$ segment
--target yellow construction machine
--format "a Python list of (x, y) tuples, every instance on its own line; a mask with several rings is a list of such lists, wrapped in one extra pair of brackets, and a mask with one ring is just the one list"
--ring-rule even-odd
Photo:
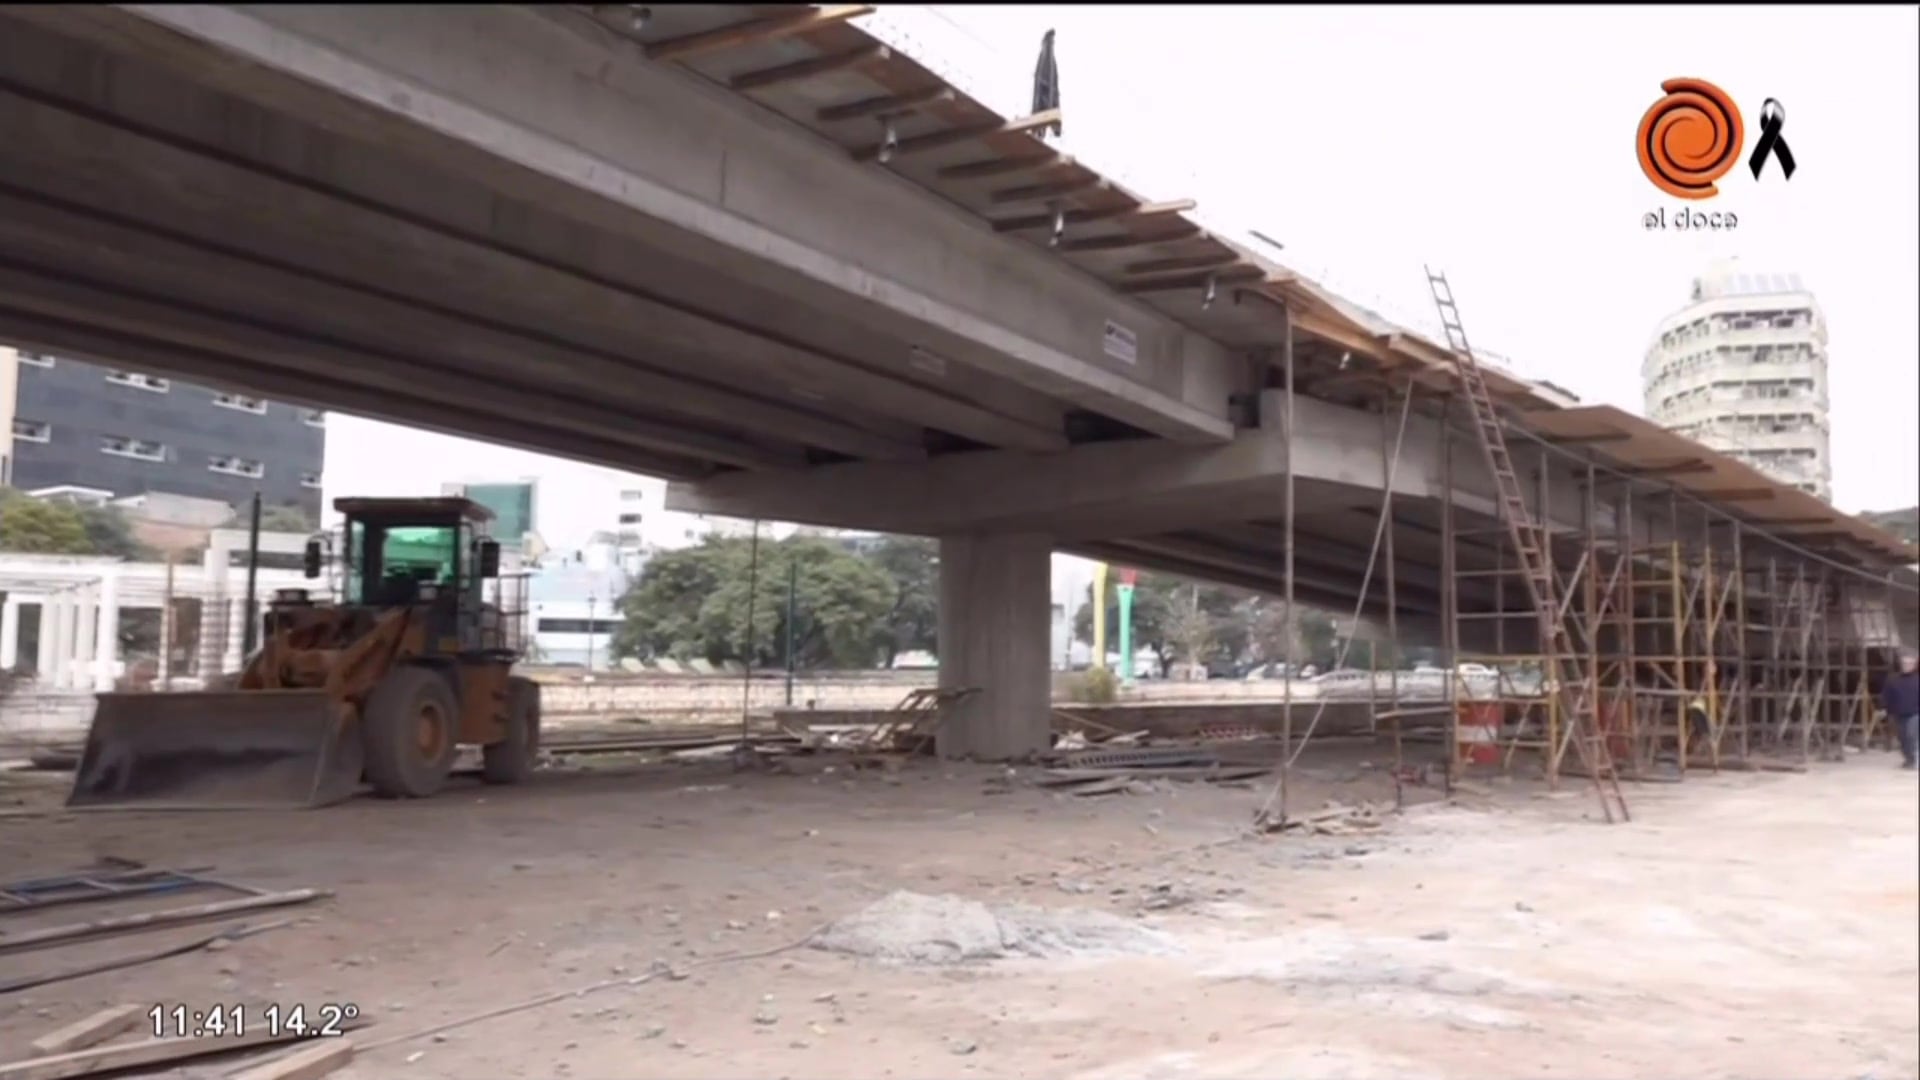
[[(461, 744), (482, 746), (484, 780), (517, 783), (531, 772), (540, 737), (539, 685), (513, 673), (523, 631), (524, 595), (516, 606), (499, 571), (500, 547), (486, 535), (492, 512), (467, 498), (429, 498), (342, 498), (334, 505), (345, 516), (339, 600), (315, 598), (308, 589), (279, 589), (262, 617), (261, 640), (232, 689), (218, 691), (101, 693), (69, 803), (73, 806), (132, 805), (227, 807), (321, 806), (348, 798), (365, 780), (377, 795), (393, 798), (429, 797), (444, 785)], [(316, 536), (303, 553), (307, 578), (319, 579), (328, 560), (328, 544)]]

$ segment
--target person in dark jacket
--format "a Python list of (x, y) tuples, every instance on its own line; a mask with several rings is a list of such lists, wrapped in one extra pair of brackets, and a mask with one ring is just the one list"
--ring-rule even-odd
[(1887, 680), (1881, 691), (1880, 702), (1894, 728), (1903, 760), (1902, 768), (1916, 769), (1916, 761), (1920, 759), (1920, 669), (1914, 653), (1904, 653), (1900, 660), (1900, 671)]

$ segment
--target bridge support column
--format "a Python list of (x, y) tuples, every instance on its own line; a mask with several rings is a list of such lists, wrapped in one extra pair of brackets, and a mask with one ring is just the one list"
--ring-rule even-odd
[(941, 537), (938, 635), (940, 688), (976, 687), (979, 691), (954, 707), (938, 737), (938, 750), (943, 757), (968, 757), (980, 760), (1008, 760), (1046, 749), (1050, 744), (1050, 538), (1037, 533), (960, 535)]

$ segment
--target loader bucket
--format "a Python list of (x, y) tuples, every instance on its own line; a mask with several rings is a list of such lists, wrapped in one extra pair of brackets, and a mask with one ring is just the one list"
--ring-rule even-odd
[(351, 712), (317, 689), (164, 693), (101, 693), (68, 803), (70, 807), (151, 807), (155, 809), (290, 808), (323, 806), (350, 797), (359, 785), (363, 759), (356, 726), (345, 722)]

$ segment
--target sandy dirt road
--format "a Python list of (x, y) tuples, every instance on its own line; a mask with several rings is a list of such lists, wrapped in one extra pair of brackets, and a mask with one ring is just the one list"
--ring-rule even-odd
[[(1799, 775), (1743, 774), (1631, 789), (1634, 823), (1598, 826), (1582, 788), (1551, 795), (1520, 783), (1452, 805), (1421, 801), (1366, 835), (1232, 839), (1264, 791), (1183, 785), (1147, 794), (1072, 800), (1017, 783), (997, 794), (999, 769), (923, 764), (893, 781), (870, 774), (757, 775), (711, 765), (552, 777), (513, 791), (462, 783), (436, 800), (403, 806), (362, 800), (321, 812), (266, 814), (94, 814), (0, 820), (0, 879), (59, 872), (111, 854), (163, 865), (214, 864), (218, 874), (269, 888), (330, 888), (335, 897), (296, 912), (313, 921), (203, 953), (0, 997), (0, 1050), (111, 1003), (354, 1002), (375, 1022), (360, 1038), (379, 1041), (520, 999), (673, 965), (685, 976), (614, 988), (364, 1054), (336, 1077), (375, 1078), (1059, 1077), (1086, 1080), (1165, 1078), (1580, 1077), (1906, 1078), (1920, 1075), (1920, 783), (1876, 752)], [(705, 967), (718, 957), (779, 947), (894, 890), (1116, 913), (1177, 943), (1171, 954), (902, 968), (807, 948)], [(1310, 756), (1294, 805), (1385, 796), (1388, 788), (1361, 748)], [(0, 958), (19, 974), (193, 936), (180, 931)], [(164, 1075), (222, 1076), (231, 1060)]]

